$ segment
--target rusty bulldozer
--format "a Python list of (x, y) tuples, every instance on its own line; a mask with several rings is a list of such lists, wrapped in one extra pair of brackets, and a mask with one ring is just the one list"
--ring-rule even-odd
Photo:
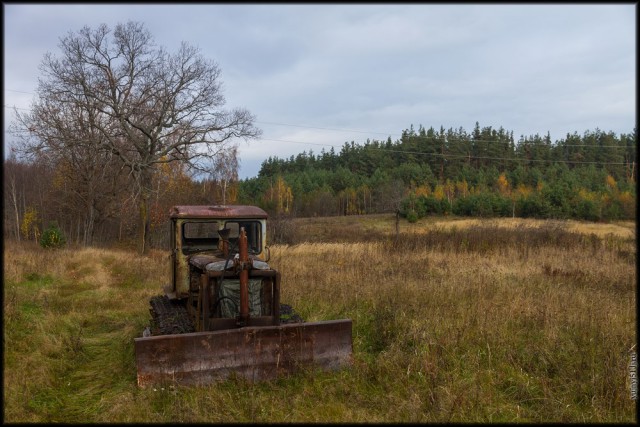
[(334, 371), (352, 363), (352, 321), (348, 319), (314, 322), (305, 322), (280, 301), (280, 272), (269, 267), (266, 240), (266, 212), (255, 206), (174, 206), (170, 212), (171, 242), (171, 284), (164, 288), (164, 294), (150, 299), (151, 325), (140, 338), (134, 339), (138, 386), (159, 384), (205, 385), (234, 376), (242, 377), (250, 381), (260, 381), (295, 371), (301, 367), (312, 366)]

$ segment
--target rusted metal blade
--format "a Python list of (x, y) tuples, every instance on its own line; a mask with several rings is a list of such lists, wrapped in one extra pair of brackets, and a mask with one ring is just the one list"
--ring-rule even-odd
[(186, 385), (206, 385), (236, 375), (251, 381), (270, 379), (282, 374), (291, 373), (303, 366), (316, 366), (326, 370), (335, 370), (352, 364), (352, 320), (346, 319), (318, 322), (288, 324), (277, 326), (247, 327), (228, 330), (135, 338), (135, 347), (138, 385), (142, 387), (150, 385), (172, 383)]

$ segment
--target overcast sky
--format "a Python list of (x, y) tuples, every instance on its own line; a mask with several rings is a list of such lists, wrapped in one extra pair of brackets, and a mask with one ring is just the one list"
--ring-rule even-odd
[(564, 138), (569, 133), (599, 130), (630, 134), (636, 126), (636, 5), (632, 3), (608, 4), (516, 4), (508, 5), (476, 4), (241, 4), (3, 4), (4, 60), (3, 80), (5, 142), (12, 140), (5, 129), (13, 118), (13, 108), (28, 109), (33, 99), (41, 61), (47, 51), (59, 56), (58, 42), (65, 34), (104, 23), (111, 27), (130, 20), (143, 22), (158, 43), (174, 53), (182, 40), (200, 48), (203, 55), (220, 65), (227, 108), (244, 107), (254, 114), (263, 139), (240, 144), (241, 178), (257, 176), (261, 162), (271, 155), (285, 158), (311, 149), (315, 153), (335, 147), (337, 152), (347, 140), (362, 144), (368, 139), (384, 140), (389, 136), (395, 141), (410, 125), (472, 131), (476, 123), (513, 132), (515, 138), (550, 132), (552, 142)]

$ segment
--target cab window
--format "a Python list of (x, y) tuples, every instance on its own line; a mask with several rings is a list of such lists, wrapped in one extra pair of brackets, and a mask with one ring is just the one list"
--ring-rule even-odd
[(195, 244), (207, 242), (216, 245), (220, 236), (218, 234), (219, 222), (184, 222), (182, 231), (183, 241), (186, 244)]
[(229, 240), (233, 251), (234, 250), (238, 250), (237, 242), (240, 231), (240, 228), (244, 227), (247, 236), (248, 248), (248, 252), (251, 254), (259, 254), (262, 248), (261, 235), (261, 225), (259, 221), (227, 221), (224, 226), (230, 230)]

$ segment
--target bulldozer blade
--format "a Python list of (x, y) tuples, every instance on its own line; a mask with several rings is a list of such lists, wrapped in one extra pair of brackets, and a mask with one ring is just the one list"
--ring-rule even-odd
[(301, 367), (318, 367), (324, 370), (336, 370), (352, 364), (352, 321), (348, 319), (316, 322), (287, 324), (276, 326), (257, 326), (226, 330), (134, 338), (137, 369), (137, 382), (140, 387), (158, 384), (205, 385), (226, 379), (233, 375), (244, 378), (252, 382), (275, 378), (280, 375), (294, 372)]

